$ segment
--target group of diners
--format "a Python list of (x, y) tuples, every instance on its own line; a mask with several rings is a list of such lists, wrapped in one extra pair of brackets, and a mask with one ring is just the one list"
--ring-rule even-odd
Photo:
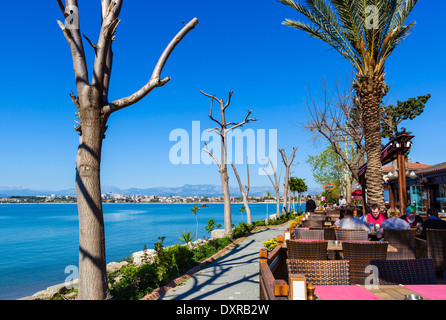
[(381, 212), (379, 205), (373, 204), (368, 207), (367, 214), (360, 217), (354, 217), (356, 206), (348, 204), (340, 208), (340, 218), (332, 225), (344, 229), (363, 229), (369, 232), (376, 232), (376, 237), (379, 239), (383, 239), (383, 229), (405, 229), (416, 228), (419, 238), (426, 239), (426, 229), (446, 229), (446, 221), (441, 220), (438, 216), (438, 211), (432, 208), (427, 211), (427, 218), (424, 220), (419, 216), (414, 206), (408, 206), (403, 215), (398, 208), (391, 208), (386, 211), (388, 212)]

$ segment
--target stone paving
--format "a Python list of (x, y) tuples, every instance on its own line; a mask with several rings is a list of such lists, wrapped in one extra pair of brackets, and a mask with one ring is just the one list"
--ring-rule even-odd
[(259, 265), (258, 263), (259, 251), (264, 247), (262, 242), (284, 234), (285, 229), (289, 226), (287, 222), (284, 226), (271, 227), (259, 230), (245, 239), (222, 256), (204, 268), (197, 272), (180, 284), (171, 289), (161, 296), (158, 300), (259, 300)]

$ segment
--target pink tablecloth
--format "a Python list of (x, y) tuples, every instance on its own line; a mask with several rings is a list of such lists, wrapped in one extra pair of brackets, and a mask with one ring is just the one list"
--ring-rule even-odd
[(333, 286), (315, 286), (315, 293), (320, 299), (325, 300), (383, 300), (359, 285), (335, 285)]
[(446, 285), (404, 285), (404, 287), (428, 299), (433, 300), (446, 300)]

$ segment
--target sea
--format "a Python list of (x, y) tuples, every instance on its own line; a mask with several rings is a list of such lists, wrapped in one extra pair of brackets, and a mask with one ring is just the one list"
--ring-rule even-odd
[[(0, 300), (13, 300), (29, 296), (48, 287), (77, 278), (79, 231), (77, 204), (0, 204)], [(143, 250), (145, 245), (151, 250), (160, 237), (166, 237), (163, 243), (165, 247), (180, 243), (179, 234), (184, 231), (189, 231), (195, 235), (198, 221), (198, 238), (209, 238), (210, 234), (205, 229), (208, 220), (212, 218), (219, 224), (224, 225), (224, 204), (209, 204), (209, 207), (200, 207), (195, 217), (191, 209), (196, 204), (103, 204), (105, 232), (106, 259), (108, 263), (121, 260), (136, 252)], [(266, 219), (267, 215), (276, 213), (276, 203), (260, 204), (249, 204), (253, 221)], [(246, 214), (239, 211), (242, 204), (231, 204), (232, 224), (237, 225), (241, 222), (246, 222)], [(305, 205), (302, 204), (300, 210), (305, 211)]]

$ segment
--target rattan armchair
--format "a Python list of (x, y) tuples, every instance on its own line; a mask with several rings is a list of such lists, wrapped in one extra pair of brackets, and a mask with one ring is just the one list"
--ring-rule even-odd
[(446, 270), (446, 230), (432, 229), (426, 229), (427, 257), (433, 260), (434, 266), (436, 271), (439, 272)]
[(365, 273), (366, 267), (370, 265), (370, 261), (373, 259), (386, 259), (387, 254), (388, 242), (384, 241), (366, 241), (362, 242), (350, 241), (343, 241), (342, 243), (344, 260), (350, 260), (350, 274), (351, 284), (364, 284), (366, 277), (370, 275)]
[(302, 240), (304, 241), (294, 240), (286, 240), (287, 252), (287, 258), (292, 259), (320, 260), (327, 260), (327, 255), (328, 241), (324, 240), (308, 241)]
[(288, 274), (302, 274), (306, 277), (307, 283), (310, 283), (314, 285), (350, 285), (349, 268), (349, 261), (343, 260), (334, 261), (330, 260), (313, 260), (291, 259), (286, 259)]
[(296, 228), (295, 230), (294, 228), (294, 239), (308, 239), (321, 240), (325, 240), (324, 237), (324, 231), (322, 230), (317, 230), (300, 228)]
[(311, 220), (320, 221), (325, 221), (326, 219), (326, 218), (325, 214), (313, 214), (308, 217), (308, 218), (311, 222)]
[(410, 284), (414, 285), (419, 284), (437, 284), (435, 271), (432, 259), (412, 259), (390, 260), (376, 260), (374, 259), (369, 262), (378, 268), (379, 285), (387, 285)]
[(406, 259), (415, 259), (415, 241), (416, 229), (391, 229), (383, 228), (383, 234), (385, 241), (389, 242), (390, 245), (398, 249), (398, 252), (389, 252), (386, 258), (391, 260)]
[(322, 227), (318, 228), (312, 228), (312, 230), (323, 230), (324, 232), (324, 240), (336, 240), (335, 229), (337, 228), (333, 227)]
[(363, 241), (367, 241), (369, 236), (367, 230), (361, 229), (337, 229), (339, 228), (335, 229), (336, 240), (345, 241), (354, 240)]
[(304, 220), (306, 221), (302, 221), (302, 226), (308, 228), (320, 228), (324, 226), (325, 221), (323, 220)]

